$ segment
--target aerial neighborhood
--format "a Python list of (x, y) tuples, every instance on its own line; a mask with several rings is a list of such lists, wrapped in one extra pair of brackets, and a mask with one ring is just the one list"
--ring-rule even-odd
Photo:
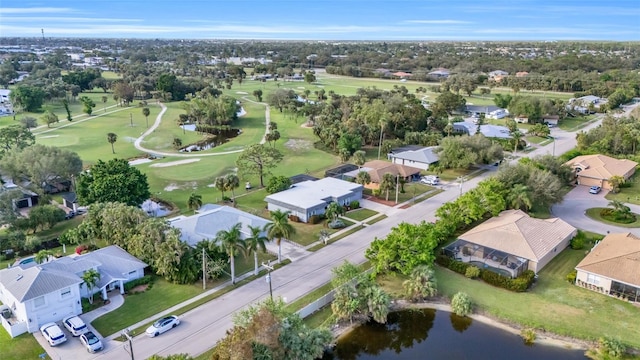
[[(625, 42), (339, 42), (67, 38), (46, 37), (0, 37), (0, 323), (2, 360), (35, 358), (68, 359), (349, 359), (397, 350), (392, 340), (353, 339), (350, 334), (380, 326), (404, 345), (422, 343), (440, 315), (461, 337), (469, 326), (499, 325), (542, 352), (536, 358), (624, 359), (639, 355), (640, 347), (640, 155), (640, 46)], [(421, 324), (417, 335), (403, 333), (411, 324)]]

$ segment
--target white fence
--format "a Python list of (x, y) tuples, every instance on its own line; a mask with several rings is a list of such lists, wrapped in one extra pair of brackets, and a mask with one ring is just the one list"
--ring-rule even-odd
[(331, 291), (305, 307), (298, 311), (298, 315), (303, 319), (309, 316), (332, 302), (334, 298), (334, 290)]

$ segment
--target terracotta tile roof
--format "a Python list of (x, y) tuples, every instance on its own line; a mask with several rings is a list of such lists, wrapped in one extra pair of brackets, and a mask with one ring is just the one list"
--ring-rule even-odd
[(596, 155), (588, 155), (578, 156), (564, 164), (573, 168), (578, 167), (582, 169), (578, 174), (580, 176), (606, 180), (615, 175), (622, 176), (629, 171), (635, 168), (639, 163), (626, 159), (617, 159), (607, 156), (598, 154)]
[(386, 161), (380, 160), (374, 160), (368, 162), (363, 165), (364, 168), (370, 168), (369, 173), (372, 183), (379, 183), (384, 175), (385, 173), (390, 173), (394, 176), (400, 175), (400, 176), (405, 178), (412, 175), (420, 173), (421, 169), (404, 165), (391, 163)]
[(630, 233), (617, 233), (608, 235), (594, 247), (591, 251), (576, 267), (576, 269), (599, 275), (632, 285), (640, 287), (640, 238)]
[(542, 219), (532, 218), (522, 210), (506, 210), (461, 235), (460, 239), (534, 261), (538, 261), (554, 249), (577, 229), (558, 218)]

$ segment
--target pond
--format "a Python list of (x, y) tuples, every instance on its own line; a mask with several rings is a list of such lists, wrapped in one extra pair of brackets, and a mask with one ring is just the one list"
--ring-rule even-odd
[(585, 359), (583, 350), (571, 350), (559, 347), (534, 344), (530, 346), (525, 345), (521, 337), (469, 318), (462, 318), (450, 313), (428, 309), (418, 309), (389, 313), (387, 324), (368, 323), (341, 337), (332, 351), (325, 354), (322, 360), (351, 360), (394, 359), (400, 360), (417, 359), (492, 359), (523, 360), (533, 359), (560, 360)]

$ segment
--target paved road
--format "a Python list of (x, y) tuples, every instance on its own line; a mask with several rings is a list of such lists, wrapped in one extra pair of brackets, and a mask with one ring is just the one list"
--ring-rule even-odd
[[(627, 228), (606, 224), (589, 218), (585, 213), (587, 209), (597, 207), (608, 207), (609, 200), (603, 198), (608, 192), (604, 190), (598, 194), (589, 194), (589, 187), (585, 186), (578, 186), (567, 194), (561, 203), (557, 204), (552, 207), (552, 213), (556, 216), (561, 218), (570, 224), (577, 228), (586, 230), (601, 234), (614, 233), (623, 233), (630, 232), (636, 235), (640, 236), (640, 228)], [(636, 205), (628, 204), (632, 212), (640, 214), (640, 206)]]

